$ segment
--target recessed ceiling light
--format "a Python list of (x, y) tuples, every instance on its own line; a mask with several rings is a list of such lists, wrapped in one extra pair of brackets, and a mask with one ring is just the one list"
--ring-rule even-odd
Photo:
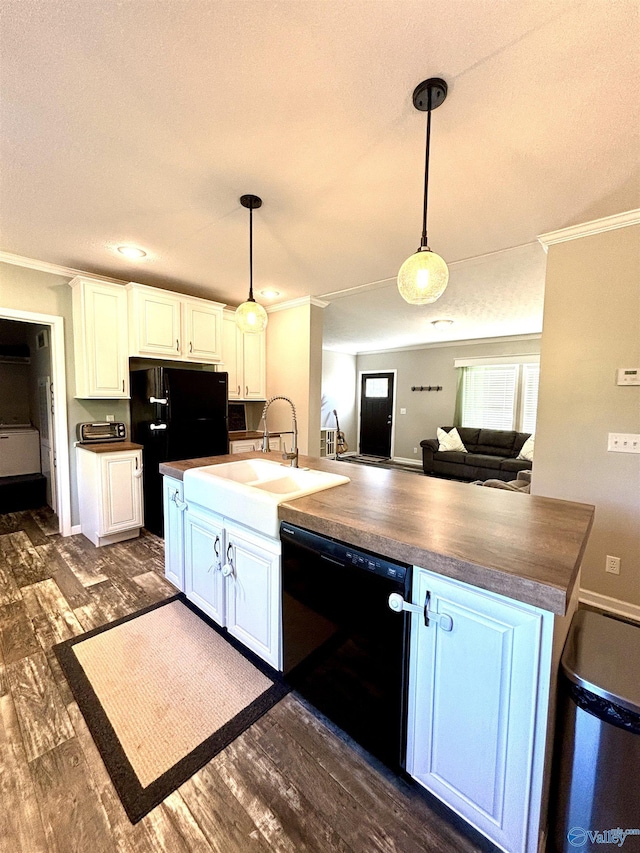
[(280, 292), (272, 289), (265, 289), (260, 291), (260, 295), (266, 298), (275, 298), (281, 295)]
[(117, 251), (121, 254), (130, 259), (140, 259), (146, 257), (147, 253), (142, 249), (138, 247), (129, 245), (122, 245), (117, 247)]
[(454, 321), (450, 319), (441, 319), (437, 320), (431, 321), (431, 324), (437, 329), (444, 329), (452, 325)]

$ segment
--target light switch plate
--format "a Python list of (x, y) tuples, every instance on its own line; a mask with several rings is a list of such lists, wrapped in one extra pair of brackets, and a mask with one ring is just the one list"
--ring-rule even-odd
[(608, 433), (608, 445), (607, 450), (612, 452), (635, 453), (640, 453), (640, 434), (628, 434)]

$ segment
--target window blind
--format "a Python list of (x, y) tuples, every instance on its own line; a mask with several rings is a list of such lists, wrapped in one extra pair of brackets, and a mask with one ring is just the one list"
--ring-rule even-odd
[(518, 364), (489, 365), (465, 368), (463, 387), (462, 416), (462, 426), (496, 429), (513, 429), (516, 400), (516, 391), (519, 368)]
[(521, 431), (535, 434), (537, 410), (539, 377), (539, 364), (524, 364), (522, 383), (523, 387), (522, 394), (522, 402)]

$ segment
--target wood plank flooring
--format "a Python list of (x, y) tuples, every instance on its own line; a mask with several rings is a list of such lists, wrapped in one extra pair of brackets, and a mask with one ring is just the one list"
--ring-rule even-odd
[(468, 853), (495, 849), (420, 789), (394, 776), (297, 696), (289, 695), (134, 827), (127, 818), (51, 648), (54, 644), (176, 593), (163, 576), (163, 541), (146, 532), (138, 539), (98, 549), (81, 536), (62, 538), (57, 534), (55, 520), (46, 509), (0, 515), (0, 853), (232, 853)]

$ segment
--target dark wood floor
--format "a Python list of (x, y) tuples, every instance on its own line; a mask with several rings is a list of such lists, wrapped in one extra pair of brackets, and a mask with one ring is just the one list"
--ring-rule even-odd
[(463, 853), (494, 848), (479, 838), (470, 839), (442, 808), (417, 788), (394, 776), (294, 695), (288, 696), (134, 827), (127, 818), (51, 648), (54, 644), (173, 594), (175, 589), (163, 579), (163, 541), (145, 532), (139, 539), (98, 549), (81, 536), (62, 538), (55, 531), (55, 519), (45, 510), (0, 515), (0, 851), (8, 853), (144, 853), (197, 851), (223, 853), (302, 853), (306, 851), (350, 853)]

